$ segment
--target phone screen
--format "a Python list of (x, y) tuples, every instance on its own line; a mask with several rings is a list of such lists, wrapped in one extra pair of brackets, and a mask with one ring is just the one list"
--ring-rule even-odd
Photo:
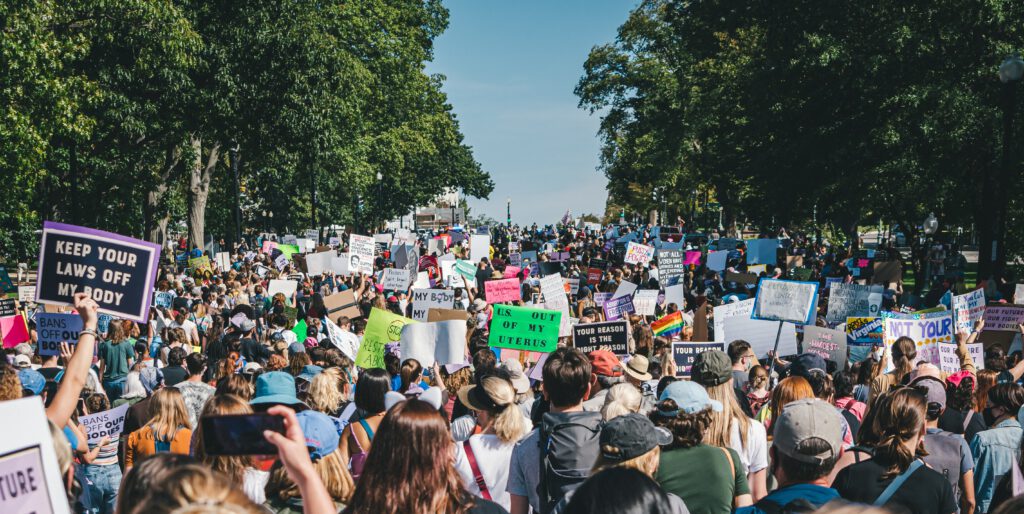
[(201, 419), (203, 434), (204, 451), (209, 455), (269, 455), (277, 453), (277, 448), (267, 441), (263, 435), (264, 431), (268, 430), (283, 434), (285, 431), (282, 417), (263, 413), (252, 414), (213, 416)]

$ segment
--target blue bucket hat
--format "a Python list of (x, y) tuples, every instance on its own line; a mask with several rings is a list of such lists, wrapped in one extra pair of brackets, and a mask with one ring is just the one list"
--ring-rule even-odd
[(258, 377), (255, 386), (255, 393), (250, 403), (254, 405), (267, 404), (300, 405), (304, 406), (306, 405), (297, 398), (295, 380), (293, 376), (285, 372), (276, 371), (263, 374)]
[(338, 449), (340, 441), (340, 437), (337, 429), (330, 417), (317, 411), (308, 410), (295, 414), (304, 435), (310, 456), (314, 461), (325, 457)]

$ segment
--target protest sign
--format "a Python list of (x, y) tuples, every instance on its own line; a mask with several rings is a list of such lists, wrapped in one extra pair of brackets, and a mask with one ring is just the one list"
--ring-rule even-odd
[(1019, 325), (1024, 323), (1024, 306), (1012, 305), (995, 305), (985, 308), (983, 318), (985, 320), (984, 331), (1019, 331)]
[(511, 266), (520, 267), (522, 266), (522, 257), (520, 253), (510, 253), (509, 256), (509, 263)]
[(470, 240), (470, 261), (475, 264), (480, 262), (482, 259), (490, 257), (490, 235), (484, 234), (472, 234)]
[(361, 313), (352, 290), (347, 290), (324, 297), (324, 304), (327, 311), (327, 317), (332, 321), (337, 323), (339, 318), (343, 316), (353, 319), (361, 317)]
[(427, 321), (430, 322), (453, 320), (465, 321), (469, 319), (469, 314), (467, 311), (459, 309), (446, 309), (432, 308), (428, 310)]
[(260, 278), (266, 278), (271, 269), (267, 267), (262, 265), (257, 265), (255, 269), (255, 270), (257, 274)]
[(410, 286), (410, 277), (409, 270), (405, 269), (392, 268), (388, 268), (384, 270), (382, 281), (382, 285), (385, 290), (400, 291), (404, 291)]
[(953, 296), (952, 301), (952, 309), (954, 314), (955, 328), (957, 332), (963, 331), (969, 333), (973, 331), (975, 323), (982, 318), (985, 312), (985, 298), (983, 289), (977, 289), (966, 294)]
[(620, 356), (628, 356), (628, 339), (626, 321), (612, 321), (614, 322), (594, 323), (574, 326), (572, 330), (573, 340), (573, 346), (586, 354), (599, 349), (610, 351)]
[[(767, 321), (748, 318), (740, 316), (735, 316), (723, 319), (723, 342), (728, 342), (740, 339), (744, 340), (751, 344), (752, 351), (760, 358), (775, 348), (776, 332), (779, 336), (778, 351), (779, 356), (798, 354), (798, 348), (796, 334), (796, 325), (784, 321), (780, 330), (778, 321)], [(715, 339), (719, 337), (716, 330)]]
[(476, 274), (478, 270), (477, 266), (473, 262), (464, 260), (456, 260), (453, 270), (463, 277), (468, 283), (475, 284), (476, 280)]
[(72, 305), (74, 293), (84, 292), (98, 303), (101, 311), (141, 323), (146, 323), (152, 297), (151, 292), (155, 283), (160, 253), (159, 245), (107, 232), (47, 221), (44, 226), (40, 248), (37, 284), (37, 303), (61, 305)]
[(562, 313), (557, 311), (527, 308), (504, 305), (494, 305), (489, 337), (488, 342), (492, 347), (544, 352), (548, 353), (556, 350)]
[(16, 301), (12, 298), (5, 298), (0, 300), (0, 317), (4, 317), (11, 316), (17, 314)]
[(606, 320), (612, 321), (620, 319), (624, 316), (635, 312), (631, 296), (623, 296), (604, 301), (603, 308)]
[(10, 276), (5, 266), (0, 266), (0, 293), (6, 293), (13, 292), (17, 289), (10, 277)]
[(10, 420), (0, 428), (0, 476), (5, 477), (4, 494), (0, 494), (0, 512), (23, 514), (31, 513), (42, 514), (69, 514), (70, 510), (62, 474), (54, 448), (54, 443), (45, 414), (43, 403), (36, 397), (0, 402), (0, 419)]
[(847, 349), (847, 337), (844, 331), (831, 329), (807, 324), (804, 328), (803, 345), (803, 351), (816, 354), (827, 360), (835, 362), (840, 370), (844, 369), (848, 366)]
[(634, 283), (626, 281), (622, 281), (618, 286), (615, 292), (612, 297), (612, 299), (616, 299), (623, 296), (630, 296), (638, 289), (638, 285)]
[[(938, 343), (946, 343), (953, 342), (954, 331), (952, 313), (948, 311), (922, 314), (904, 315), (897, 313), (883, 312), (885, 353), (889, 354), (891, 347), (898, 338), (906, 336), (912, 339), (917, 345), (917, 361), (925, 361), (939, 366)], [(888, 360), (887, 372), (894, 368), (890, 354)]]
[(734, 282), (746, 285), (757, 285), (759, 280), (758, 275), (750, 273), (735, 273), (727, 271), (724, 278), (726, 282)]
[(287, 299), (291, 299), (297, 289), (298, 284), (295, 280), (279, 279), (269, 280), (267, 291), (267, 295), (271, 297), (278, 293), (282, 293)]
[(293, 255), (303, 253), (305, 249), (301, 249), (297, 244), (278, 244), (276, 249), (282, 253), (290, 262)]
[(569, 321), (570, 314), (569, 309), (569, 303), (564, 289), (564, 285), (562, 279), (559, 275), (549, 275), (540, 279), (539, 283), (547, 309), (558, 310), (562, 315), (560, 322), (559, 333), (559, 337), (563, 337), (571, 335), (571, 327)]
[(1015, 287), (1014, 300), (1013, 298), (1014, 303), (1024, 303), (1024, 284), (1016, 284)]
[(727, 303), (714, 307), (713, 311), (715, 342), (725, 342), (724, 320), (733, 317), (744, 317), (749, 319), (753, 310), (754, 302), (753, 298), (733, 303)]
[(430, 309), (452, 309), (454, 306), (454, 291), (447, 289), (412, 289), (412, 319), (423, 322), (428, 321), (428, 314)]
[(826, 319), (830, 323), (839, 323), (850, 317), (874, 317), (878, 316), (881, 303), (883, 290), (880, 285), (866, 285), (838, 283), (833, 285), (830, 291)]
[(36, 318), (36, 325), (38, 344), (38, 354), (42, 356), (59, 355), (61, 342), (76, 343), (79, 337), (79, 333), (83, 328), (82, 318), (76, 314), (54, 313), (37, 313)]
[(729, 251), (727, 250), (719, 250), (717, 251), (709, 251), (707, 259), (707, 268), (716, 271), (721, 272), (725, 270), (727, 266), (727, 262)]
[(401, 352), (403, 360), (411, 358), (416, 359), (424, 368), (428, 368), (436, 362), (440, 365), (465, 362), (467, 325), (464, 321), (450, 320), (446, 321), (406, 324), (402, 329), (400, 338)]
[(657, 252), (658, 263), (661, 279), (664, 285), (674, 285), (680, 281), (685, 272), (684, 255), (682, 251), (661, 249)]
[(595, 304), (599, 307), (602, 307), (607, 300), (611, 299), (613, 294), (608, 292), (596, 292), (594, 295)]
[(274, 260), (274, 265), (279, 271), (283, 271), (288, 265), (289, 261), (287, 257), (282, 253), (278, 253)]
[(680, 283), (675, 285), (668, 286), (664, 288), (664, 301), (666, 305), (674, 303), (679, 308), (683, 308), (685, 304), (685, 285)]
[(760, 283), (759, 289), (755, 299), (753, 311), (751, 315), (753, 319), (780, 321), (785, 321), (802, 324), (813, 324), (817, 302), (818, 283), (792, 281), (776, 279), (763, 279)]
[(512, 265), (507, 265), (503, 271), (503, 277), (508, 278), (515, 278), (522, 271), (520, 267)]
[(215, 256), (216, 263), (219, 270), (225, 271), (231, 268), (231, 260), (229, 252), (218, 252)]
[(307, 268), (307, 273), (311, 276), (323, 275), (325, 271), (332, 271), (332, 260), (338, 255), (333, 251), (323, 251), (325, 252), (314, 253), (305, 255), (305, 260)]
[(639, 290), (634, 293), (632, 301), (635, 310), (633, 311), (637, 314), (645, 316), (654, 316), (656, 308), (659, 291), (657, 290)]
[(27, 303), (35, 301), (36, 293), (36, 286), (32, 285), (33, 286), (22, 286), (18, 287), (18, 298), (21, 303)]
[(725, 344), (720, 342), (676, 342), (672, 344), (672, 353), (674, 362), (676, 366), (676, 377), (683, 378), (690, 378), (692, 367), (697, 355), (712, 350), (716, 350), (725, 351)]
[(155, 292), (153, 302), (155, 306), (160, 307), (167, 309), (171, 308), (175, 295), (170, 292)]
[(127, 411), (130, 405), (126, 403), (115, 408), (94, 414), (79, 417), (79, 423), (85, 426), (88, 442), (97, 446), (103, 437), (107, 437), (114, 441), (122, 432)]
[(684, 264), (687, 265), (699, 266), (701, 264), (701, 260), (702, 252), (698, 251), (685, 251), (685, 257)]
[[(369, 275), (373, 274), (374, 250), (375, 246), (374, 237), (353, 234), (349, 235), (349, 269), (351, 273), (359, 273)], [(389, 240), (390, 242), (390, 234), (388, 234)]]
[(509, 302), (521, 300), (520, 282), (515, 278), (506, 279), (489, 280), (484, 283), (487, 303)]
[(277, 242), (275, 241), (264, 239), (261, 245), (261, 252), (268, 255), (277, 247)]
[(879, 345), (883, 344), (884, 334), (884, 323), (881, 317), (849, 317), (846, 321), (846, 331), (850, 345)]
[[(960, 360), (956, 354), (957, 344), (953, 343), (938, 343), (939, 366), (942, 371), (948, 373), (955, 373), (961, 370)], [(967, 345), (968, 351), (976, 365), (977, 369), (984, 369), (984, 351), (982, 342)]]
[(642, 266), (646, 266), (653, 257), (654, 251), (654, 247), (630, 241), (628, 244), (624, 260), (625, 263), (630, 264), (636, 264)]
[(732, 251), (737, 249), (740, 241), (734, 238), (720, 238), (716, 241), (717, 249), (720, 250)]
[(416, 274), (416, 278), (412, 285), (412, 288), (419, 289), (428, 289), (431, 287), (431, 283), (428, 272), (423, 271)]
[(567, 278), (562, 281), (566, 288), (566, 293), (574, 297), (579, 293), (580, 281), (578, 278)]
[(347, 253), (344, 253), (339, 255), (332, 255), (330, 258), (329, 270), (333, 272), (335, 275), (344, 276), (349, 276), (358, 270), (354, 270), (350, 267), (351, 255)]
[(30, 341), (30, 337), (25, 319), (21, 313), (13, 316), (0, 317), (0, 336), (2, 334), (3, 348), (12, 348), (21, 343)]
[(830, 290), (835, 284), (839, 284), (843, 283), (844, 279), (843, 277), (825, 277), (825, 289)]
[(756, 265), (749, 265), (747, 268), (747, 272), (755, 275), (760, 276), (767, 273), (767, 265), (763, 264), (758, 264)]
[(361, 237), (366, 237), (371, 239), (374, 244), (382, 244), (389, 247), (393, 239), (393, 235), (389, 233), (384, 233), (382, 234), (375, 234), (370, 238), (370, 236), (358, 236)]
[(378, 308), (373, 308), (368, 319), (362, 342), (359, 348), (355, 364), (359, 367), (366, 369), (373, 368), (384, 368), (384, 352), (386, 344), (400, 341), (403, 328), (406, 324), (415, 323), (415, 321)]
[(777, 265), (777, 251), (779, 247), (779, 239), (755, 239), (746, 241), (747, 251), (746, 256), (748, 265), (756, 264)]

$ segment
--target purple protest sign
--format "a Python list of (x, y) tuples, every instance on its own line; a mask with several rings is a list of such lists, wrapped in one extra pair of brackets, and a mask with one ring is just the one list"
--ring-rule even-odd
[(99, 304), (100, 312), (143, 323), (147, 322), (152, 296), (151, 292), (156, 281), (160, 251), (159, 245), (99, 230), (47, 221), (44, 225), (40, 247), (36, 299), (37, 304), (72, 305), (74, 293), (84, 292)]
[(632, 300), (632, 297), (627, 295), (618, 298), (606, 300), (603, 306), (606, 321), (613, 321), (621, 319), (624, 315), (633, 313), (635, 312)]

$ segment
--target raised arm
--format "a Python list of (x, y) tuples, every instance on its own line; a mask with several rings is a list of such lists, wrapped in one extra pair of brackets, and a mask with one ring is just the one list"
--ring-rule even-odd
[(76, 293), (74, 297), (74, 306), (83, 321), (83, 329), (80, 333), (78, 343), (71, 358), (67, 363), (64, 376), (52, 402), (46, 410), (47, 418), (61, 428), (67, 424), (76, 406), (82, 390), (86, 383), (92, 358), (95, 352), (98, 318), (98, 304), (84, 293)]

